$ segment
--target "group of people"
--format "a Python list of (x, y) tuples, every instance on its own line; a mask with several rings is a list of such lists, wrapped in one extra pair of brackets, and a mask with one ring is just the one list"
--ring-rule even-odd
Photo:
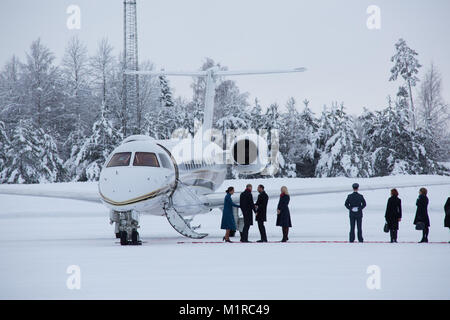
[[(269, 198), (264, 189), (264, 185), (259, 185), (257, 189), (259, 195), (255, 204), (252, 193), (252, 185), (248, 184), (245, 189), (240, 195), (240, 201), (238, 205), (233, 202), (231, 197), (234, 193), (234, 187), (229, 187), (226, 191), (222, 219), (221, 228), (227, 231), (222, 241), (231, 242), (230, 238), (237, 229), (236, 218), (233, 212), (233, 207), (240, 208), (242, 212), (244, 225), (241, 234), (240, 242), (249, 242), (248, 237), (248, 233), (251, 225), (253, 225), (253, 213), (255, 213), (255, 219), (257, 222), (261, 237), (257, 242), (268, 242), (264, 223), (267, 219), (267, 206)], [(288, 189), (286, 186), (282, 186), (277, 211), (277, 218), (276, 225), (282, 227), (283, 236), (281, 242), (287, 242), (289, 230), (292, 226), (288, 204), (290, 200)]]
[[(231, 197), (234, 193), (234, 187), (229, 187), (226, 191), (222, 218), (221, 229), (227, 230), (222, 240), (226, 242), (232, 242), (229, 237), (233, 237), (237, 227), (236, 221), (238, 218), (233, 212), (233, 207), (240, 208), (243, 215), (243, 228), (241, 234), (240, 242), (249, 242), (248, 237), (249, 228), (253, 223), (253, 212), (262, 238), (256, 242), (267, 242), (267, 236), (264, 224), (267, 219), (267, 205), (269, 198), (262, 184), (257, 187), (259, 194), (255, 204), (252, 194), (252, 185), (248, 184), (245, 189), (240, 195), (240, 201), (239, 205), (234, 203)], [(367, 205), (363, 196), (358, 192), (359, 188), (359, 184), (355, 183), (352, 186), (353, 192), (346, 197), (345, 206), (349, 211), (350, 226), (349, 240), (352, 244), (355, 240), (355, 229), (357, 229), (357, 237), (359, 242), (364, 242), (362, 228), (363, 210)], [(390, 198), (388, 200), (385, 215), (386, 223), (383, 231), (390, 233), (391, 243), (396, 243), (399, 229), (399, 223), (402, 218), (402, 211), (401, 200), (397, 189), (392, 189)], [(417, 230), (422, 230), (422, 238), (419, 243), (424, 243), (428, 242), (430, 223), (428, 212), (428, 205), (429, 201), (427, 197), (428, 192), (426, 188), (420, 188), (419, 192), (419, 196), (416, 202), (417, 209), (414, 221)], [(287, 242), (289, 230), (292, 226), (289, 208), (288, 206), (290, 199), (287, 186), (282, 186), (277, 209), (277, 216), (276, 225), (282, 228), (283, 236), (281, 242)], [(444, 226), (450, 229), (450, 196), (444, 205), (445, 215)]]

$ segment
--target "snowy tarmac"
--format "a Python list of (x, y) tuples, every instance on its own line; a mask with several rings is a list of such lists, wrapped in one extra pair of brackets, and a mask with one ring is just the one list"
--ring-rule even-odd
[[(429, 186), (431, 230), (429, 238), (432, 243), (418, 244), (422, 234), (414, 229), (413, 223), (418, 187), (399, 189), (403, 205), (403, 219), (400, 225), (399, 244), (384, 243), (390, 238), (383, 232), (384, 212), (389, 190), (363, 191), (368, 206), (364, 212), (363, 226), (365, 243), (348, 243), (348, 214), (343, 205), (347, 194), (341, 193), (296, 197), (291, 199), (292, 228), (290, 234), (291, 243), (277, 243), (281, 238), (281, 230), (275, 226), (275, 210), (278, 199), (269, 200), (267, 230), (270, 243), (230, 244), (220, 243), (223, 233), (220, 229), (221, 211), (215, 210), (209, 214), (196, 216), (194, 222), (202, 225), (201, 231), (211, 234), (206, 238), (198, 241), (185, 238), (177, 234), (163, 217), (142, 216), (140, 233), (144, 244), (137, 247), (121, 247), (113, 235), (113, 228), (108, 223), (108, 210), (100, 204), (71, 200), (5, 195), (0, 195), (0, 299), (450, 299), (450, 231), (443, 228), (445, 201), (450, 194), (450, 186)], [(80, 290), (69, 290), (66, 284), (68, 277), (67, 268), (72, 265), (80, 266)], [(366, 284), (370, 274), (366, 273), (370, 266), (378, 266), (380, 273), (380, 288), (370, 290)], [(258, 228), (255, 224), (250, 230), (250, 240), (259, 240)], [(313, 179), (306, 183), (313, 185), (329, 185), (329, 180)], [(234, 185), (239, 192), (247, 181), (233, 181), (225, 183)], [(267, 188), (284, 183), (276, 180), (264, 180)]]

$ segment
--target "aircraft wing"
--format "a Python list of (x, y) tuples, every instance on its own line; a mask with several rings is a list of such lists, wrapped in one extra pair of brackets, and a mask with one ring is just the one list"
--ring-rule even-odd
[[(289, 190), (290, 196), (302, 196), (319, 194), (340, 193), (351, 193), (351, 183), (356, 182), (360, 183), (360, 191), (378, 190), (383, 189), (388, 190), (392, 188), (426, 187), (436, 185), (446, 185), (450, 186), (450, 177), (440, 176), (408, 176), (400, 177), (395, 176), (388, 177), (365, 179), (337, 179), (332, 178), (318, 179), (263, 179), (249, 182), (253, 183), (254, 189), (259, 183), (266, 184), (266, 193), (273, 199), (278, 197), (280, 193), (280, 187), (285, 184)], [(43, 197), (79, 200), (101, 203), (97, 182), (78, 182), (76, 183), (62, 183), (19, 185), (0, 185), (0, 194)], [(219, 207), (223, 207), (225, 192), (217, 192), (203, 195), (205, 204), (212, 208)], [(236, 192), (233, 197), (234, 203), (239, 203), (239, 196), (240, 190), (244, 188), (239, 188), (237, 182), (229, 181), (230, 184), (235, 185)], [(240, 183), (245, 185), (246, 180), (238, 180)], [(255, 201), (257, 197), (257, 192), (253, 192)]]
[[(290, 179), (283, 179), (283, 181), (277, 182), (276, 179), (272, 180), (269, 188), (269, 180), (260, 180), (256, 183), (252, 181), (254, 190), (260, 182), (266, 186), (265, 190), (270, 198), (278, 198), (280, 194), (280, 188), (285, 184), (288, 188), (290, 196), (300, 196), (337, 193), (352, 193), (351, 185), (354, 181), (360, 183), (359, 191), (382, 190), (382, 189), (389, 190), (393, 188), (398, 188), (396, 189), (415, 187), (419, 188), (437, 185), (446, 185), (450, 186), (450, 177), (426, 176), (407, 176), (403, 179), (397, 179), (395, 177), (387, 177), (367, 179), (351, 179), (341, 180), (333, 182), (334, 178), (325, 178), (323, 182), (316, 186), (312, 185), (308, 185), (308, 181), (313, 179), (293, 179), (290, 184)], [(210, 207), (223, 207), (225, 193), (223, 192), (204, 195), (208, 199)], [(235, 203), (239, 203), (239, 197), (240, 189), (235, 188), (235, 193), (232, 198)], [(304, 186), (295, 186), (296, 181), (302, 180)], [(253, 196), (256, 202), (258, 193), (254, 191)], [(278, 185), (274, 186), (275, 182)]]
[(0, 186), (0, 195), (11, 195), (30, 196), (41, 197), (56, 198), (78, 200), (101, 203), (98, 191), (98, 183), (94, 182), (80, 182), (78, 183), (59, 183), (19, 185), (20, 184), (10, 185), (5, 184)]

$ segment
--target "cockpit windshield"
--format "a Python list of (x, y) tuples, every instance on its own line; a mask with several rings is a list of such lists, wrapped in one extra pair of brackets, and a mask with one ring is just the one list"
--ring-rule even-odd
[(160, 167), (158, 160), (158, 159), (155, 153), (141, 152), (136, 152), (133, 164), (133, 166), (139, 166), (156, 167)]
[(107, 166), (108, 167), (112, 167), (129, 166), (131, 157), (131, 152), (123, 152), (121, 153), (117, 153), (113, 155)]

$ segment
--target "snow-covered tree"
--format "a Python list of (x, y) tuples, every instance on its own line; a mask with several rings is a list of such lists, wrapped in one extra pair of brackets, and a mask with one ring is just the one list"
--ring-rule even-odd
[(300, 156), (300, 161), (297, 167), (297, 171), (301, 176), (306, 177), (313, 177), (315, 172), (315, 167), (317, 163), (319, 155), (319, 150), (318, 152), (316, 143), (317, 139), (318, 127), (317, 121), (312, 111), (309, 107), (309, 100), (303, 100), (304, 108), (300, 115), (300, 130), (298, 133), (298, 137), (301, 148), (299, 156)]
[(54, 64), (55, 56), (48, 48), (43, 45), (39, 38), (31, 44), (30, 51), (26, 56), (27, 62), (22, 67), (22, 75), (24, 79), (25, 90), (27, 93), (24, 97), (25, 106), (24, 111), (31, 116), (37, 128), (51, 129), (57, 129), (61, 132), (65, 123), (53, 121), (52, 117), (56, 116), (58, 111), (61, 111), (62, 89), (62, 85), (58, 68)]
[(301, 160), (302, 144), (300, 130), (301, 130), (300, 115), (298, 111), (296, 102), (294, 98), (290, 98), (286, 104), (287, 111), (281, 115), (281, 120), (282, 124), (280, 130), (280, 151), (283, 156), (285, 164), (282, 170), (282, 174), (291, 177), (296, 177), (297, 175), (296, 164), (300, 164)]
[(0, 73), (0, 117), (4, 122), (8, 124), (8, 127), (13, 128), (19, 121), (21, 117), (23, 117), (27, 114), (29, 114), (23, 105), (23, 100), (25, 95), (23, 83), (20, 71), (21, 69), (21, 64), (18, 58), (14, 54), (11, 59), (6, 63), (3, 69)]
[(321, 153), (319, 161), (316, 168), (316, 176), (321, 177), (335, 177), (339, 176), (352, 177), (365, 177), (369, 176), (369, 171), (364, 160), (364, 153), (360, 142), (357, 137), (353, 124), (352, 118), (345, 113), (343, 103), (338, 106), (335, 104), (330, 112), (330, 121), (335, 125), (334, 129), (334, 133), (327, 141), (324, 148)]
[(96, 181), (99, 177), (101, 169), (107, 158), (113, 150), (120, 142), (122, 138), (121, 134), (115, 129), (110, 118), (110, 114), (105, 105), (102, 104), (99, 119), (94, 124), (92, 130), (92, 135), (85, 140), (73, 160), (76, 171), (75, 180), (80, 181)]
[(6, 169), (3, 174), (3, 181), (9, 183), (37, 183), (58, 182), (63, 180), (64, 176), (63, 161), (59, 158), (57, 147), (53, 138), (41, 129), (36, 129), (30, 121), (22, 120), (16, 127), (13, 133), (10, 145), (7, 152), (6, 159)]
[(397, 80), (398, 76), (401, 76), (404, 80), (408, 89), (408, 92), (410, 100), (410, 107), (411, 113), (412, 129), (415, 130), (416, 128), (416, 112), (413, 99), (412, 92), (412, 87), (415, 87), (419, 79), (417, 75), (421, 66), (417, 58), (418, 53), (409, 47), (404, 39), (399, 39), (395, 45), (396, 53), (391, 59), (394, 65), (391, 70), (391, 76), (389, 80), (393, 81)]
[(251, 124), (251, 128), (253, 129), (258, 133), (263, 127), (263, 115), (262, 108), (257, 98), (256, 99), (255, 97), (254, 104), (251, 109), (250, 114)]
[(436, 163), (433, 160), (433, 155), (429, 154), (424, 143), (423, 134), (420, 130), (414, 131), (411, 130), (409, 119), (410, 115), (407, 104), (408, 97), (406, 89), (400, 87), (396, 102), (389, 99), (388, 107), (375, 113), (367, 112), (361, 116), (363, 132), (363, 147), (371, 160), (372, 176), (384, 176), (394, 174), (414, 174), (435, 173), (437, 169)]
[[(420, 87), (418, 99), (418, 111), (420, 127), (425, 131), (427, 135), (426, 139), (429, 146), (428, 150), (437, 155), (444, 160), (446, 156), (448, 157), (450, 142), (450, 106), (443, 100), (441, 86), (442, 80), (441, 76), (434, 64), (431, 64), (429, 69), (425, 75)], [(437, 150), (431, 150), (433, 147), (432, 143)]]
[(160, 89), (160, 99), (159, 97), (160, 102), (160, 106), (163, 107), (169, 108), (174, 107), (173, 97), (172, 96), (172, 92), (170, 88), (169, 83), (167, 79), (164, 75), (160, 75), (159, 77)]
[(10, 143), (8, 135), (6, 131), (6, 127), (4, 123), (0, 120), (0, 181), (4, 180), (3, 179), (3, 173), (6, 167), (7, 157), (7, 152), (10, 147)]

